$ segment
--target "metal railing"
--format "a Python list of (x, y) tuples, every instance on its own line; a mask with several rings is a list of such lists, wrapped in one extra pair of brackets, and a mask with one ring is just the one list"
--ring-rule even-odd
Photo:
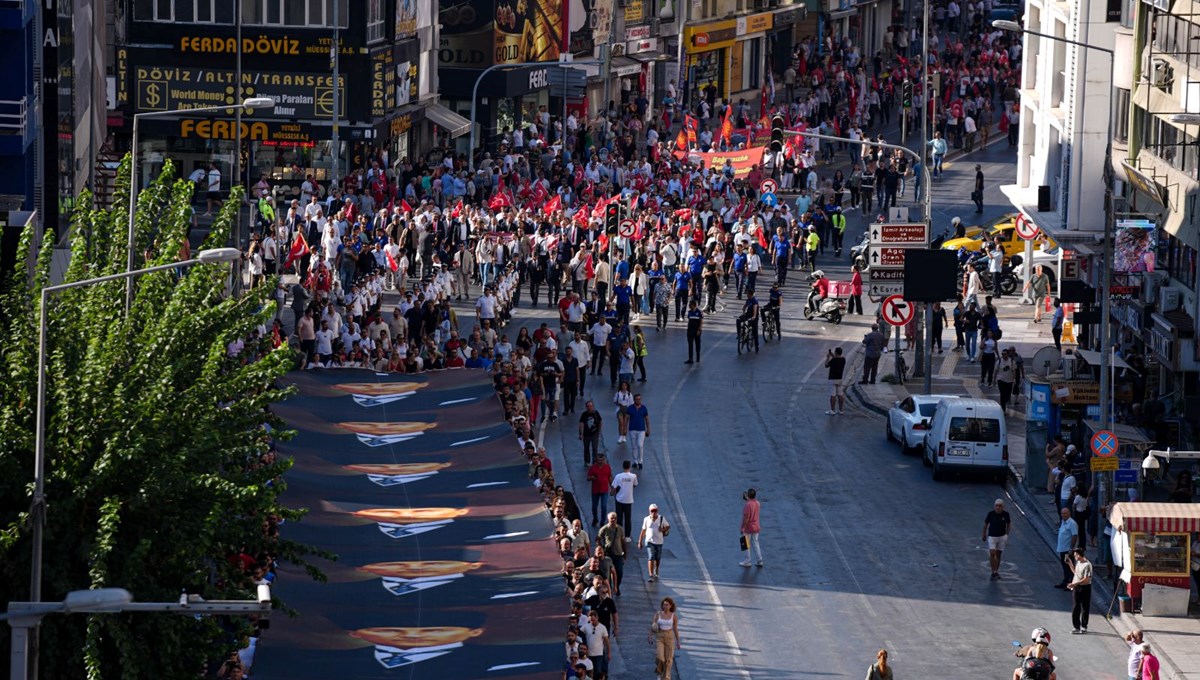
[[(0, 100), (0, 134), (13, 135), (25, 135), (28, 129), (29, 109), (29, 96), (16, 100)], [(6, 0), (0, 0), (1, 4)]]

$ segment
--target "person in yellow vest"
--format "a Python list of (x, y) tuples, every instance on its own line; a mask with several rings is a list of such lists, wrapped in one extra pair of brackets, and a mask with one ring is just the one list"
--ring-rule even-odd
[(805, 242), (807, 253), (808, 264), (811, 272), (816, 271), (815, 260), (820, 243), (820, 238), (814, 225), (809, 225), (808, 232)]
[(835, 253), (839, 258), (842, 254), (843, 240), (846, 227), (846, 219), (840, 206), (835, 206), (830, 217), (830, 221), (832, 228), (831, 232)]
[(267, 190), (263, 190), (257, 203), (257, 208), (259, 216), (259, 226), (265, 230), (269, 230), (275, 225), (276, 219), (276, 213), (273, 199)]

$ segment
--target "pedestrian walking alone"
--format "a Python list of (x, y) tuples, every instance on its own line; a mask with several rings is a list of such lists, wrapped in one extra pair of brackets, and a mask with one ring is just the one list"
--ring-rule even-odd
[(876, 380), (879, 361), (887, 342), (886, 338), (879, 330), (879, 324), (872, 324), (870, 332), (864, 336), (862, 343), (864, 347), (864, 359), (862, 379), (859, 384), (874, 384)]
[(1001, 408), (1006, 411), (1013, 395), (1017, 370), (1014, 356), (1016, 351), (1010, 347), (1002, 351), (996, 373), (996, 382), (999, 394), (998, 399)]
[(591, 482), (592, 508), (592, 527), (597, 527), (601, 518), (608, 516), (608, 498), (610, 494), (613, 473), (605, 454), (599, 453), (587, 472), (587, 479)]
[(1011, 526), (1011, 517), (1004, 507), (1003, 499), (997, 498), (992, 509), (985, 517), (982, 540), (987, 541), (989, 552), (989, 559), (991, 570), (991, 580), (1000, 580), (999, 570), (1003, 552), (1006, 546)]
[(634, 466), (638, 469), (644, 468), (644, 455), (645, 441), (650, 435), (650, 419), (647, 408), (642, 402), (642, 395), (639, 393), (634, 395), (632, 404), (626, 408), (626, 419), (631, 458)]
[(701, 340), (704, 314), (699, 308), (696, 301), (692, 300), (689, 304), (689, 308), (687, 314), (687, 334), (688, 358), (684, 364), (690, 364), (701, 361)]
[(660, 602), (660, 610), (656, 613), (649, 632), (649, 642), (655, 645), (655, 666), (656, 680), (670, 680), (672, 676), (673, 661), (676, 650), (681, 649), (681, 641), (678, 630), (678, 616), (674, 599), (667, 597)]
[(852, 272), (850, 282), (851, 288), (847, 311), (847, 315), (856, 313), (861, 316), (863, 315), (863, 309), (861, 300), (862, 294), (862, 283), (861, 266), (856, 262), (852, 268)]
[(866, 680), (893, 680), (893, 673), (888, 660), (888, 653), (885, 649), (880, 649), (877, 654), (876, 661), (869, 668), (866, 676)]
[(975, 170), (975, 188), (971, 195), (972, 200), (976, 205), (976, 214), (983, 213), (983, 195), (985, 178), (980, 165), (976, 163)]
[(1080, 547), (1075, 549), (1073, 563), (1074, 575), (1072, 580), (1067, 587), (1073, 593), (1073, 602), (1072, 617), (1073, 633), (1080, 634), (1087, 633), (1090, 611), (1093, 569), (1092, 565), (1086, 556), (1084, 548)]
[(843, 380), (846, 361), (841, 348), (839, 347), (832, 350), (828, 350), (824, 365), (828, 370), (828, 378), (831, 387), (830, 398), (830, 409), (826, 411), (826, 415), (844, 415), (844, 404), (845, 398)]
[(756, 498), (756, 489), (750, 488), (743, 495), (744, 503), (740, 531), (742, 535), (741, 545), (743, 556), (740, 566), (747, 568), (751, 566), (751, 549), (754, 553), (757, 567), (763, 567), (764, 563), (760, 543), (760, 504)]
[(585, 465), (591, 465), (594, 456), (598, 460), (598, 449), (602, 423), (602, 416), (595, 407), (594, 401), (588, 400), (585, 404), (585, 411), (580, 414), (579, 425), (579, 437), (583, 444), (583, 456)]
[(647, 552), (648, 582), (656, 582), (659, 578), (659, 568), (664, 541), (670, 530), (670, 526), (666, 518), (659, 514), (658, 504), (650, 503), (649, 508), (649, 514), (643, 519), (642, 526), (636, 545), (639, 550), (645, 545)]
[(626, 459), (622, 464), (623, 470), (615, 476), (611, 486), (611, 492), (614, 497), (616, 513), (621, 524), (624, 528), (625, 542), (631, 541), (632, 531), (632, 507), (634, 500), (634, 490), (638, 483), (638, 476), (631, 472), (632, 462)]

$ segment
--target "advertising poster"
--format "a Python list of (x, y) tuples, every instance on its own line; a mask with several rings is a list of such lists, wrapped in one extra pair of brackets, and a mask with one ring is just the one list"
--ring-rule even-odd
[[(563, 0), (497, 0), (495, 8), (494, 59), (495, 64), (549, 61), (557, 61), (564, 42)], [(611, 0), (609, 0), (608, 21), (611, 25)]]
[(433, 3), (428, 0), (397, 0), (395, 31), (397, 40), (413, 36), (420, 29), (431, 25)]
[(562, 637), (569, 606), (559, 571), (562, 563), (551, 540), (552, 526), (485, 371), (463, 369), (411, 375), (382, 374), (367, 370), (296, 371), (284, 378), (298, 393), (274, 409), (298, 434), (278, 447), (295, 464), (286, 475), (285, 504), (310, 510), (302, 520), (283, 526), (286, 538), (336, 553), (337, 561), (316, 560), (328, 581), (318, 583), (296, 568), (280, 569), (275, 592), (298, 616), (276, 616), (258, 647), (254, 676), (263, 680), (437, 678), (451, 680), (474, 678), (560, 678), (563, 655)]
[(495, 5), (490, 2), (472, 2), (468, 0), (441, 0), (438, 19), (441, 24), (439, 51), (439, 64), (446, 67), (483, 69), (493, 64), (493, 53), (495, 25)]
[(1115, 231), (1114, 254), (1114, 271), (1124, 273), (1154, 272), (1157, 242), (1155, 222), (1144, 220), (1118, 220)]

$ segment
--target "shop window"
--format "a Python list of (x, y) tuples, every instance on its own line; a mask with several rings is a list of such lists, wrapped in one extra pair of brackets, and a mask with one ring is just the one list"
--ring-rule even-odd
[(284, 0), (283, 13), (283, 23), (292, 26), (305, 25), (308, 17), (308, 9), (306, 0)]
[(1130, 90), (1125, 89), (1115, 88), (1113, 105), (1115, 108), (1112, 112), (1113, 119), (1112, 128), (1115, 141), (1122, 143), (1128, 143)]

